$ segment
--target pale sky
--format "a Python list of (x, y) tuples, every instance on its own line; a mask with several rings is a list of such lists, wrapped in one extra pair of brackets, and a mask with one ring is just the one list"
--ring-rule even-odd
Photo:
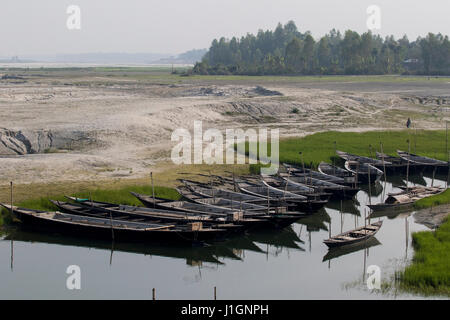
[[(278, 22), (285, 23), (292, 19), (301, 32), (310, 30), (316, 39), (333, 28), (343, 31), (350, 29), (360, 32), (367, 31), (366, 23), (368, 16), (366, 10), (369, 5), (378, 5), (381, 10), (381, 36), (392, 34), (397, 37), (407, 34), (410, 39), (431, 32), (450, 35), (450, 1), (444, 0), (369, 0), (315, 0), (309, 1), (291, 0), (141, 0), (1, 0), (0, 9), (0, 56), (97, 52), (160, 53), (179, 53), (195, 48), (208, 48), (213, 38), (239, 36), (244, 35), (248, 32), (255, 33), (260, 29), (274, 29)], [(68, 30), (66, 23), (69, 16), (66, 12), (68, 5), (78, 5), (81, 10), (81, 30)]]

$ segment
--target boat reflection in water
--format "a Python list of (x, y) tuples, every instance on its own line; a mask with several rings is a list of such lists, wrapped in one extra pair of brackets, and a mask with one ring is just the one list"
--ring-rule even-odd
[(323, 262), (331, 260), (346, 255), (365, 249), (376, 246), (381, 245), (381, 243), (374, 237), (372, 237), (367, 240), (353, 245), (343, 246), (341, 247), (331, 248), (323, 258)]
[[(112, 264), (113, 252), (120, 252), (181, 259), (185, 259), (188, 265), (197, 266), (201, 266), (205, 263), (223, 265), (227, 259), (236, 260), (242, 260), (245, 256), (245, 251), (255, 252), (267, 255), (271, 247), (274, 247), (279, 254), (284, 248), (305, 251), (298, 245), (303, 242), (290, 226), (281, 230), (254, 233), (249, 235), (232, 237), (224, 242), (217, 242), (211, 245), (195, 246), (180, 244), (180, 245), (157, 243), (115, 242), (98, 239), (92, 240), (70, 236), (62, 236), (61, 234), (41, 232), (35, 232), (20, 228), (13, 227), (6, 231), (3, 241), (35, 243), (41, 243), (65, 246), (80, 247), (92, 249), (109, 250), (111, 254), (109, 263)], [(13, 261), (13, 244), (11, 247), (11, 261)], [(265, 245), (265, 249), (261, 248), (257, 243)]]

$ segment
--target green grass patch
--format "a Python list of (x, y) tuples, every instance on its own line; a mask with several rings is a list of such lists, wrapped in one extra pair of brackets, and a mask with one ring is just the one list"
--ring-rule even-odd
[(411, 265), (407, 267), (401, 276), (401, 284), (408, 290), (419, 292), (425, 294), (435, 294), (450, 295), (450, 220), (448, 219), (434, 232), (429, 231), (413, 233), (413, 243), (415, 250), (414, 258)]
[[(294, 164), (300, 165), (302, 162), (299, 152), (302, 152), (303, 158), (306, 166), (311, 166), (316, 167), (321, 161), (332, 162), (333, 158), (337, 160), (335, 149), (364, 156), (375, 157), (375, 151), (381, 151), (380, 142), (383, 144), (383, 152), (395, 156), (397, 150), (408, 151), (408, 140), (410, 141), (411, 151), (413, 153), (447, 161), (445, 131), (418, 130), (408, 129), (410, 130), (386, 131), (375, 131), (359, 133), (351, 132), (343, 132), (331, 131), (313, 134), (302, 138), (289, 138), (281, 140), (279, 145), (280, 159), (280, 163), (284, 162)], [(247, 142), (246, 154), (249, 155)], [(267, 149), (271, 149), (269, 144)]]
[[(99, 189), (95, 189), (91, 191), (85, 191), (67, 195), (75, 196), (81, 198), (87, 198), (96, 201), (138, 206), (142, 206), (142, 203), (132, 195), (129, 193), (132, 191), (139, 193), (151, 195), (152, 193), (152, 186), (128, 186), (118, 189), (111, 190)], [(17, 206), (32, 209), (48, 211), (57, 209), (49, 200), (46, 196), (41, 198), (29, 199), (16, 204)], [(155, 196), (174, 200), (178, 200), (182, 197), (175, 189), (167, 187), (155, 186)], [(69, 201), (62, 195), (50, 197), (52, 200)]]
[(449, 204), (450, 202), (450, 189), (447, 189), (447, 190), (440, 194), (436, 195), (426, 198), (424, 198), (418, 201), (413, 206), (417, 209), (421, 209), (428, 208), (440, 205)]

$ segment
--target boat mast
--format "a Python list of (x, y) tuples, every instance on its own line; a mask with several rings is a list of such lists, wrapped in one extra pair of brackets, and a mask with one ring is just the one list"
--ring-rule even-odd
[(381, 141), (380, 142), (380, 146), (382, 161), (384, 174), (385, 182), (383, 190), (382, 198), (383, 196), (383, 202), (384, 202), (386, 186), (387, 186), (387, 180), (386, 169), (384, 160), (384, 156), (383, 145)]
[(151, 171), (150, 175), (151, 179), (152, 191), (152, 193), (154, 208), (156, 207), (155, 194), (154, 187), (153, 176)]
[(406, 186), (406, 190), (408, 193), (409, 189), (409, 174), (410, 158), (410, 141), (409, 139), (407, 140), (408, 144), (408, 152), (407, 169), (407, 173), (406, 177), (407, 179)]

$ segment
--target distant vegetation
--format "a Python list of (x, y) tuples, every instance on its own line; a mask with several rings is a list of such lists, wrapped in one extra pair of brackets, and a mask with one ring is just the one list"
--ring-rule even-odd
[(294, 22), (290, 21), (285, 25), (278, 24), (274, 31), (266, 31), (260, 30), (257, 35), (249, 34), (239, 39), (235, 37), (231, 39), (220, 38), (213, 41), (209, 50), (201, 61), (195, 65), (193, 72), (197, 74), (208, 75), (333, 75), (409, 74), (450, 75), (450, 42), (447, 35), (429, 33), (425, 38), (420, 37), (411, 42), (406, 36), (398, 40), (391, 36), (385, 38), (368, 32), (362, 34), (349, 30), (342, 34), (334, 29), (316, 41), (309, 32), (301, 33), (297, 28)]

